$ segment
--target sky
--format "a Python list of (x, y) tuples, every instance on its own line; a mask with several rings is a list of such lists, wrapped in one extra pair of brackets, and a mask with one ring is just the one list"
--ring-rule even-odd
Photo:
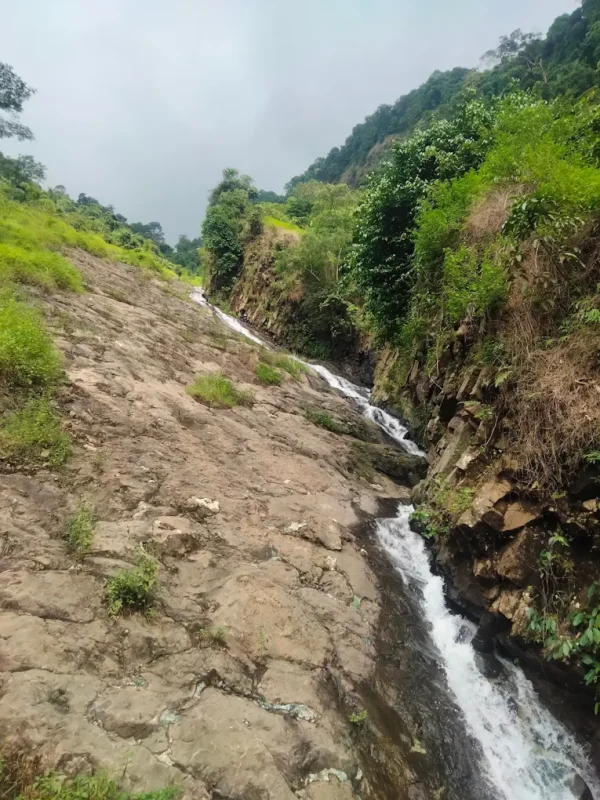
[(518, 28), (545, 33), (555, 16), (576, 9), (575, 0), (250, 0), (0, 0), (0, 61), (8, 63), (37, 91), (20, 118), (36, 134), (35, 142), (2, 141), (2, 151), (9, 155), (30, 153), (47, 166), (47, 184), (63, 184), (72, 197), (83, 191), (112, 206), (131, 221), (160, 221), (172, 244), (181, 233), (198, 236), (209, 190), (218, 182), (223, 168), (232, 166), (252, 176), (259, 188), (281, 191), (285, 183), (332, 147), (343, 143), (353, 127), (383, 103), (391, 103), (426, 80), (433, 70), (477, 66), (481, 54), (496, 45), (500, 36)]

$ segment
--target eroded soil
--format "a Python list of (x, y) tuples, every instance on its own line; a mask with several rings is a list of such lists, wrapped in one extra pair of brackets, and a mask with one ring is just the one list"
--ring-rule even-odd
[[(40, 749), (46, 767), (73, 770), (101, 766), (139, 790), (179, 783), (190, 798), (345, 800), (370, 793), (357, 759), (356, 728), (347, 717), (360, 708), (356, 689), (374, 674), (374, 642), (380, 606), (377, 582), (352, 532), (360, 512), (374, 513), (378, 497), (405, 497), (407, 493), (380, 474), (373, 485), (349, 475), (344, 462), (353, 440), (316, 428), (303, 415), (307, 404), (350, 415), (354, 412), (316, 376), (285, 380), (281, 387), (260, 387), (254, 381), (255, 350), (226, 331), (209, 311), (187, 301), (185, 287), (142, 278), (140, 271), (73, 253), (89, 287), (85, 294), (40, 299), (65, 360), (68, 382), (62, 401), (75, 452), (61, 473), (0, 471), (0, 639), (0, 738), (4, 745)], [(134, 562), (141, 548), (160, 559), (159, 600), (152, 614), (111, 617), (104, 601), (106, 578)], [(218, 369), (257, 395), (254, 408), (211, 409), (194, 401), (184, 390), (197, 374)], [(64, 538), (67, 519), (82, 500), (93, 506), (97, 521), (91, 553), (80, 559), (68, 550)]]

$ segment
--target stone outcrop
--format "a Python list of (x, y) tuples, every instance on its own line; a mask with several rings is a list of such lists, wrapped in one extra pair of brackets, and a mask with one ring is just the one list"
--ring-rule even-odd
[[(368, 779), (363, 778), (349, 714), (360, 707), (360, 684), (370, 681), (375, 665), (375, 639), (381, 599), (377, 581), (353, 532), (362, 508), (375, 508), (379, 497), (407, 497), (407, 492), (380, 473), (376, 488), (340, 469), (355, 439), (319, 429), (304, 417), (309, 404), (358, 423), (359, 417), (317, 377), (286, 378), (280, 387), (262, 387), (255, 382), (256, 350), (223, 328), (209, 311), (188, 302), (186, 287), (143, 279), (138, 270), (73, 253), (89, 288), (86, 294), (40, 298), (63, 356), (68, 380), (61, 401), (74, 446), (73, 456), (60, 473), (24, 474), (0, 467), (0, 631), (0, 742), (3, 748), (39, 752), (44, 767), (73, 771), (101, 767), (139, 791), (178, 783), (187, 797), (276, 800), (373, 797)], [(142, 550), (159, 560), (158, 598), (150, 614), (110, 615), (105, 600), (106, 580), (121, 569), (131, 567)], [(197, 374), (218, 369), (256, 394), (254, 408), (211, 409), (194, 401), (184, 390)], [(83, 500), (93, 508), (96, 522), (90, 553), (69, 552), (64, 539), (68, 517)]]

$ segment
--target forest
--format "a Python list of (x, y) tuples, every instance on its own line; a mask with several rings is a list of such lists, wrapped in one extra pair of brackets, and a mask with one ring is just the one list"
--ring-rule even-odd
[(562, 95), (577, 96), (600, 83), (596, 66), (600, 60), (600, 26), (597, 0), (583, 0), (580, 8), (555, 20), (545, 37), (523, 33), (519, 30), (501, 38), (498, 48), (482, 55), (482, 63), (487, 69), (478, 70), (459, 68), (444, 72), (435, 71), (423, 85), (398, 99), (393, 105), (382, 105), (363, 122), (357, 125), (341, 147), (335, 147), (324, 157), (318, 158), (302, 175), (292, 178), (288, 184), (290, 190), (299, 183), (314, 179), (326, 182), (344, 181), (353, 186), (364, 184), (367, 175), (388, 152), (394, 141), (405, 136), (415, 128), (452, 113), (467, 89), (474, 89), (480, 97), (489, 98), (500, 95), (516, 84), (546, 100)]

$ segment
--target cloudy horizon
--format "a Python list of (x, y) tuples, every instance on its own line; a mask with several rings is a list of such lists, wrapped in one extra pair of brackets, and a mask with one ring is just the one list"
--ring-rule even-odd
[(102, 5), (85, 0), (20, 0), (18, 6), (0, 0), (4, 10), (0, 41), (0, 61), (8, 63), (38, 92), (27, 104), (21, 120), (35, 132), (35, 142), (2, 141), (0, 149), (8, 155), (30, 153), (47, 167), (47, 184), (63, 184), (72, 197), (84, 192), (111, 206), (132, 221), (159, 221), (172, 244), (180, 233), (198, 236), (208, 192), (228, 165), (252, 176), (259, 188), (281, 191), (286, 182), (343, 141), (364, 117), (423, 83), (434, 70), (477, 66), (479, 57), (515, 28), (545, 33), (555, 16), (575, 10), (575, 0), (456, 0), (451, 9), (447, 0), (425, 0), (416, 6), (408, 0), (312, 0), (289, 9), (274, 0), (223, 0), (219, 5), (200, 0), (106, 0)]

